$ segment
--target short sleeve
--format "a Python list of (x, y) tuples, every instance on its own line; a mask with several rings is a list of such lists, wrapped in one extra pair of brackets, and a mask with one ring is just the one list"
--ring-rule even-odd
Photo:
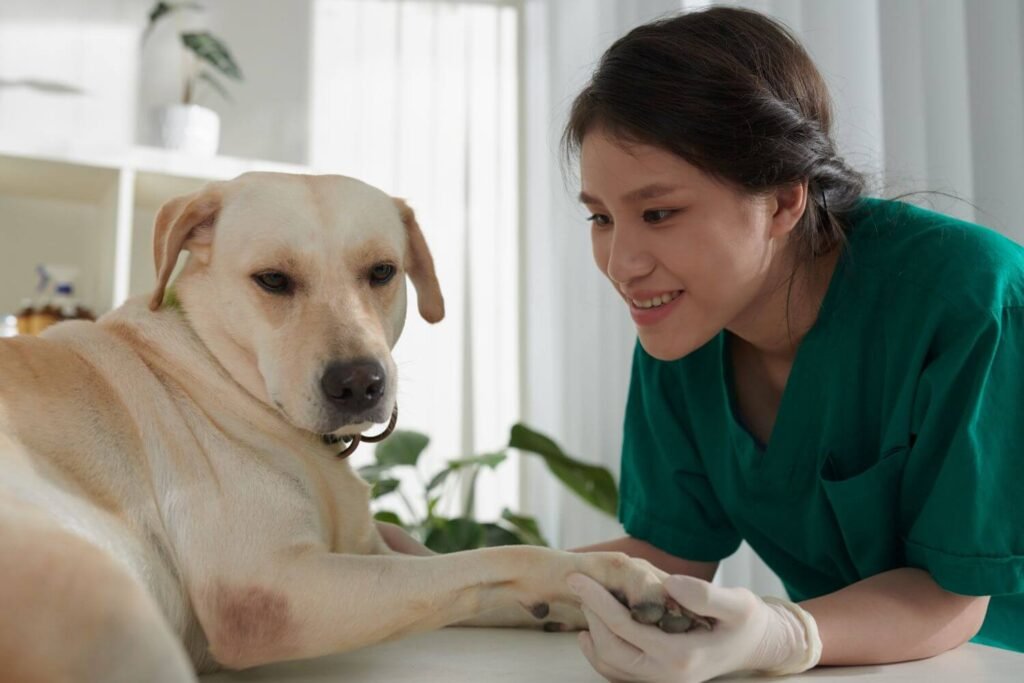
[(997, 595), (1024, 592), (1024, 308), (1009, 307), (985, 316), (981, 321), (961, 320), (936, 341), (934, 354), (922, 371), (914, 402), (912, 433), (916, 435), (910, 448), (901, 486), (901, 511), (904, 521), (907, 564), (927, 570), (940, 586), (952, 592), (968, 595)]
[(630, 536), (647, 542), (675, 556), (696, 561), (717, 561), (733, 553), (741, 541), (711, 487), (697, 453), (687, 417), (673, 410), (673, 403), (666, 392), (681, 391), (679, 376), (672, 373), (674, 365), (652, 359), (637, 343), (626, 410), (622, 456), (619, 518)]

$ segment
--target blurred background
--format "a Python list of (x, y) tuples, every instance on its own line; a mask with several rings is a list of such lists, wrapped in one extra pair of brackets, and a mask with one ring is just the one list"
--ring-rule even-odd
[[(410, 201), (435, 255), (449, 316), (434, 328), (412, 317), (395, 352), (400, 375), (401, 427), (430, 437), (416, 469), (395, 470), (400, 490), (383, 490), (375, 505), (410, 519), (430, 506), (426, 483), (450, 460), (506, 452), (510, 426), (520, 421), (548, 435), (575, 458), (606, 467), (617, 479), (621, 424), (635, 333), (627, 312), (591, 264), (586, 216), (575, 200), (577, 179), (559, 160), (558, 141), (569, 104), (608, 45), (631, 27), (661, 15), (709, 3), (661, 0), (214, 0), (160, 3), (149, 0), (3, 0), (0, 4), (0, 317), (8, 334), (16, 332), (19, 312), (47, 313), (35, 322), (100, 314), (154, 285), (149, 235), (159, 204), (206, 182), (254, 169), (352, 175)], [(773, 14), (798, 33), (833, 89), (839, 147), (872, 180), (872, 194), (889, 197), (912, 191), (939, 191), (921, 198), (929, 205), (1024, 240), (1024, 1), (1010, 0), (765, 0), (733, 3)], [(622, 535), (614, 518), (581, 501), (536, 458), (507, 451), (508, 458), (484, 459), (471, 501), (468, 477), (452, 476), (437, 510), (493, 521), (507, 509), (535, 518), (551, 545), (570, 547)], [(781, 595), (778, 581), (744, 547), (724, 565), (719, 580)], [(369, 448), (353, 456), (360, 467), (374, 462)]]

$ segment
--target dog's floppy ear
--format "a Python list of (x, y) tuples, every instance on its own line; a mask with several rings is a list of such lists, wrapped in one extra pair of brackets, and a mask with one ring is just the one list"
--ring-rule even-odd
[(157, 285), (150, 302), (150, 310), (157, 310), (162, 303), (166, 287), (182, 250), (186, 248), (204, 263), (208, 257), (213, 238), (213, 228), (222, 205), (222, 197), (218, 187), (212, 184), (192, 194), (171, 199), (160, 208), (155, 221), (154, 234), (154, 255), (157, 278)]
[(407, 238), (407, 247), (406, 270), (416, 290), (419, 312), (426, 321), (434, 324), (444, 318), (444, 303), (431, 254), (412, 209), (401, 198), (393, 198), (405, 227)]

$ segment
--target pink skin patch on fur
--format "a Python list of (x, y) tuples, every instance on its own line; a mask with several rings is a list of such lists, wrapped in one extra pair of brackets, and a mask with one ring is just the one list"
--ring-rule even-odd
[(291, 625), (290, 609), (287, 600), (283, 595), (259, 586), (229, 587), (219, 582), (213, 592), (214, 633), (210, 634), (212, 653), (221, 664), (233, 668), (241, 668), (285, 657), (289, 648)]

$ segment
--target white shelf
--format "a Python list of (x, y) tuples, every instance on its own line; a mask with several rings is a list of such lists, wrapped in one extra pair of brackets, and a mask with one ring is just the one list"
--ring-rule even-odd
[(122, 303), (125, 297), (150, 290), (154, 281), (150, 242), (153, 219), (158, 208), (168, 199), (194, 191), (209, 181), (229, 179), (248, 171), (271, 171), (289, 173), (314, 173), (312, 169), (300, 165), (227, 157), (196, 157), (169, 150), (138, 146), (112, 150), (76, 148), (47, 149), (23, 148), (8, 141), (0, 147), (0, 316), (14, 311), (22, 299), (31, 295), (35, 282), (34, 270), (37, 263), (60, 263), (78, 266), (82, 271), (78, 291), (83, 302), (99, 314)]
[(116, 182), (117, 169), (98, 165), (56, 161), (44, 158), (21, 157), (5, 155), (0, 151), (0, 193), (18, 195), (26, 197), (72, 201), (93, 202), (101, 200), (111, 183)]

